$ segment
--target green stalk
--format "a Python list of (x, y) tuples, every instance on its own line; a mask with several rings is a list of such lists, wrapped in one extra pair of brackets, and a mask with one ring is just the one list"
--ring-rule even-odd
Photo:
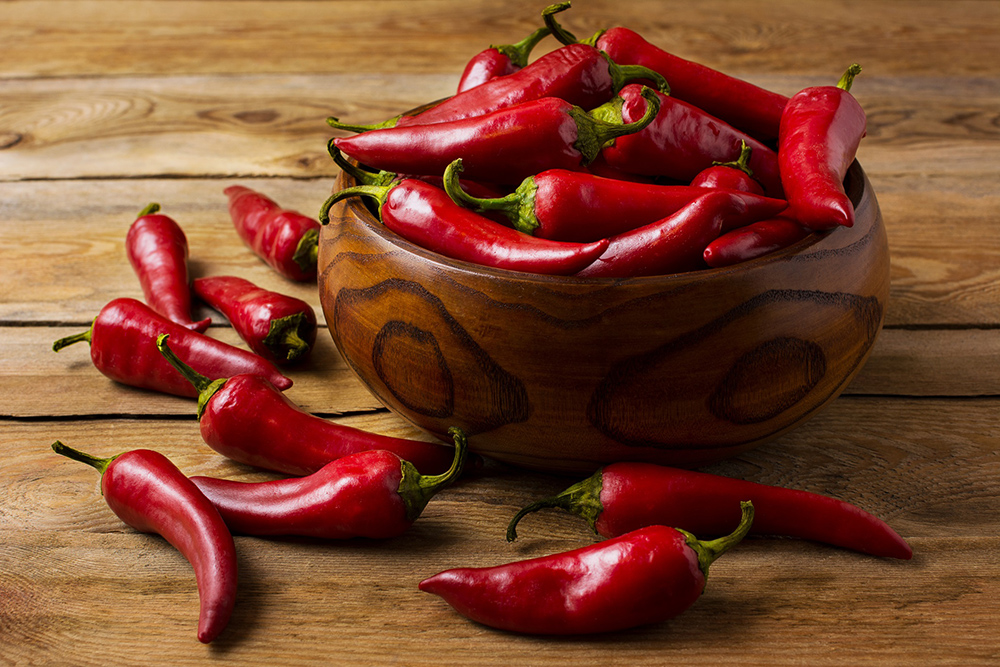
[(309, 324), (304, 313), (298, 312), (284, 317), (271, 320), (268, 333), (263, 340), (264, 345), (277, 357), (292, 363), (310, 351), (310, 344), (301, 336), (303, 329), (308, 328)]
[(120, 454), (107, 458), (102, 458), (93, 456), (67, 446), (57, 440), (52, 445), (52, 449), (57, 453), (77, 461), (85, 463), (95, 468), (103, 475), (108, 467)]
[(506, 534), (507, 541), (512, 542), (516, 540), (516, 526), (525, 515), (546, 508), (559, 508), (585, 519), (596, 534), (596, 521), (604, 509), (600, 499), (603, 481), (600, 469), (597, 473), (569, 487), (558, 495), (540, 500), (525, 507), (516, 513), (509, 523)]
[(741, 501), (742, 514), (740, 522), (734, 532), (729, 535), (708, 541), (699, 540), (689, 532), (680, 529), (676, 529), (686, 537), (687, 543), (697, 554), (699, 567), (707, 579), (709, 566), (719, 557), (740, 542), (748, 533), (752, 525), (754, 514), (754, 508), (751, 501)]
[(640, 94), (647, 100), (647, 108), (643, 116), (638, 120), (632, 123), (614, 123), (598, 119), (579, 107), (573, 107), (569, 112), (576, 122), (578, 130), (578, 138), (573, 146), (583, 155), (583, 164), (588, 164), (596, 158), (604, 145), (618, 137), (635, 133), (640, 131), (650, 124), (659, 111), (661, 103), (653, 90), (644, 86)]
[(398, 488), (398, 492), (406, 508), (408, 521), (413, 521), (417, 519), (432, 497), (445, 487), (453, 482), (461, 475), (467, 454), (468, 444), (466, 435), (462, 430), (456, 427), (451, 427), (448, 431), (453, 439), (455, 452), (452, 464), (446, 472), (436, 475), (423, 475), (419, 473), (414, 465), (408, 461), (402, 460), (402, 477)]
[(447, 166), (443, 178), (443, 184), (446, 192), (455, 203), (481, 214), (490, 211), (499, 212), (506, 216), (515, 229), (531, 235), (540, 224), (535, 214), (535, 197), (537, 189), (533, 175), (525, 178), (515, 191), (505, 196), (497, 198), (478, 198), (469, 194), (461, 187), (459, 175), (464, 169), (462, 159), (458, 158)]
[(575, 35), (561, 26), (555, 19), (555, 15), (564, 11), (570, 8), (572, 2), (567, 1), (552, 5), (544, 9), (542, 13), (543, 19), (546, 25), (550, 30), (553, 36), (564, 45), (579, 43), (595, 46), (600, 36), (604, 34), (605, 30), (600, 30), (586, 40), (581, 41), (577, 39)]
[(366, 196), (375, 199), (378, 204), (379, 211), (385, 202), (392, 185), (359, 185), (342, 189), (329, 197), (320, 208), (318, 220), (321, 224), (325, 225), (329, 223), (329, 210), (335, 203), (343, 199), (353, 196)]
[(855, 77), (861, 73), (862, 69), (861, 64), (855, 63), (848, 68), (842, 76), (837, 85), (837, 87), (846, 91), (850, 91)]
[(552, 31), (547, 27), (541, 27), (536, 30), (520, 41), (513, 44), (497, 45), (490, 46), (509, 59), (514, 66), (521, 68), (525, 67), (528, 63), (530, 54), (538, 43)]
[(170, 334), (159, 334), (156, 340), (157, 348), (172, 366), (193, 385), (199, 393), (198, 400), (197, 415), (200, 420), (208, 402), (217, 391), (227, 382), (228, 378), (222, 378), (213, 380), (199, 373), (178, 358), (174, 352), (170, 349), (166, 342)]

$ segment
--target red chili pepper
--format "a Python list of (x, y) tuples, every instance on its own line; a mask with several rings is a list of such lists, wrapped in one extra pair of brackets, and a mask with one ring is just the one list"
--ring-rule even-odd
[(807, 228), (816, 230), (829, 229), (840, 225), (850, 227), (854, 222), (854, 208), (844, 189), (843, 182), (848, 168), (854, 160), (860, 142), (866, 132), (866, 116), (864, 110), (849, 91), (855, 76), (861, 72), (861, 66), (853, 63), (837, 85), (806, 88), (792, 97), (782, 114), (779, 141), (779, 157), (782, 181), (786, 191), (792, 216)]
[(528, 513), (547, 507), (562, 508), (585, 519), (596, 533), (605, 537), (620, 536), (643, 526), (666, 524), (680, 527), (700, 535), (721, 535), (729, 531), (739, 518), (733, 507), (737, 499), (751, 499), (758, 513), (751, 533), (808, 539), (873, 555), (904, 559), (912, 558), (912, 550), (900, 536), (882, 521), (851, 504), (818, 494), (652, 464), (620, 462), (606, 466), (589, 478), (570, 487), (556, 496), (535, 503), (518, 512), (508, 526), (507, 539), (516, 540), (516, 524)]
[[(769, 197), (783, 197), (777, 154), (767, 146), (721, 120), (686, 102), (657, 93), (661, 103), (657, 116), (647, 127), (636, 133), (618, 138), (601, 151), (609, 165), (627, 172), (662, 176), (688, 183), (704, 170), (739, 153), (744, 142), (753, 149), (748, 164)], [(607, 121), (620, 119), (624, 123), (631, 123), (646, 113), (648, 104), (635, 83), (622, 88), (617, 97), (602, 107), (593, 110), (592, 114)]]
[(157, 213), (160, 209), (159, 204), (154, 203), (144, 208), (128, 230), (125, 242), (126, 252), (130, 263), (139, 279), (146, 303), (154, 310), (169, 319), (190, 329), (200, 332), (204, 332), (212, 321), (207, 318), (199, 322), (191, 321), (191, 294), (189, 284), (187, 239), (181, 227), (170, 217)]
[(603, 253), (608, 246), (607, 240), (586, 244), (567, 243), (534, 237), (478, 215), (454, 203), (445, 191), (427, 183), (413, 179), (405, 179), (386, 186), (361, 185), (339, 190), (321, 208), (320, 219), (326, 225), (330, 205), (346, 197), (363, 196), (374, 198), (378, 203), (379, 217), (385, 226), (415, 244), (448, 257), (503, 269), (543, 274), (568, 275), (581, 270)]
[(743, 517), (734, 533), (714, 541), (701, 541), (689, 532), (660, 525), (647, 527), (589, 546), (562, 553), (485, 568), (460, 568), (447, 570), (420, 582), (419, 589), (440, 596), (462, 615), (485, 625), (518, 633), (560, 635), (601, 633), (666, 621), (686, 611), (703, 593), (710, 563), (741, 541), (752, 525), (754, 511), (753, 504), (740, 502)]
[(454, 439), (454, 461), (444, 473), (430, 476), (420, 474), (411, 463), (391, 452), (380, 450), (359, 452), (329, 463), (316, 472), (305, 477), (250, 483), (196, 476), (191, 479), (219, 511), (228, 527), (235, 533), (259, 536), (293, 535), (329, 539), (347, 539), (357, 537), (384, 539), (402, 535), (420, 515), (431, 498), (461, 475), (467, 446), (466, 438), (461, 430), (454, 428), (450, 431)]
[(739, 157), (734, 161), (724, 162), (718, 161), (695, 176), (690, 185), (707, 188), (720, 188), (748, 192), (763, 195), (764, 190), (760, 183), (755, 180), (752, 170), (749, 165), (749, 160), (753, 150), (746, 142), (742, 142)]
[(229, 622), (236, 598), (237, 580), (237, 563), (234, 541), (218, 511), (188, 478), (168, 459), (157, 452), (143, 449), (133, 450), (108, 458), (99, 458), (77, 451), (56, 440), (52, 447), (54, 451), (71, 459), (89, 464), (101, 472), (101, 492), (110, 509), (129, 526), (141, 532), (159, 534), (183, 554), (193, 567), (200, 597), (200, 613), (198, 627), (198, 640), (207, 644), (217, 638)]
[(198, 415), (200, 431), (204, 442), (215, 451), (235, 461), (290, 475), (308, 475), (316, 472), (332, 461), (363, 451), (387, 450), (410, 462), (425, 474), (435, 474), (448, 469), (453, 457), (451, 450), (443, 445), (381, 435), (334, 423), (311, 414), (294, 404), (269, 381), (258, 374), (204, 375), (180, 359), (165, 341), (173, 336), (157, 337), (156, 345), (162, 360), (176, 370), (198, 397)]
[(91, 359), (97, 369), (112, 380), (128, 385), (185, 397), (198, 397), (198, 392), (156, 350), (156, 337), (163, 333), (168, 334), (198, 372), (216, 377), (247, 373), (262, 375), (278, 388), (285, 391), (293, 382), (283, 375), (269, 362), (253, 353), (190, 330), (162, 317), (140, 301), (128, 298), (119, 298), (110, 302), (99, 312), (90, 329), (85, 332), (57, 340), (52, 347), (57, 352), (66, 346), (85, 341), (90, 344)]
[(752, 203), (748, 202), (743, 193), (721, 190), (706, 190), (704, 194), (671, 215), (659, 221), (611, 237), (607, 250), (591, 264), (577, 274), (582, 277), (626, 277), (669, 274), (706, 268), (702, 256), (705, 247), (727, 229), (743, 226), (757, 220), (774, 216), (786, 207), (784, 201), (762, 198)]
[(195, 294), (226, 317), (236, 331), (255, 353), (276, 364), (283, 364), (306, 360), (315, 342), (317, 327), (315, 312), (309, 304), (297, 298), (261, 288), (246, 279), (230, 276), (200, 277), (193, 282), (193, 290)]
[(541, 27), (519, 42), (503, 45), (492, 45), (475, 56), (468, 62), (461, 76), (457, 91), (461, 93), (497, 77), (511, 74), (525, 67), (533, 49), (542, 39), (550, 34), (548, 27)]
[(399, 174), (418, 175), (442, 175), (447, 165), (456, 159), (463, 158), (469, 178), (497, 183), (517, 183), (527, 176), (549, 168), (560, 168), (581, 171), (600, 153), (602, 146), (611, 139), (639, 131), (652, 121), (660, 104), (655, 92), (643, 87), (640, 92), (648, 102), (645, 116), (628, 124), (618, 124), (595, 119), (581, 108), (559, 99), (550, 97), (524, 103), (480, 116), (447, 122), (372, 130), (350, 137), (333, 139), (335, 147), (369, 167)]
[(710, 267), (722, 267), (757, 258), (790, 246), (809, 235), (811, 231), (789, 218), (778, 217), (759, 221), (738, 229), (725, 233), (709, 244), (704, 250), (703, 258)]
[(319, 225), (317, 221), (298, 212), (282, 208), (267, 196), (242, 186), (234, 185), (223, 190), (229, 200), (229, 211), (238, 235), (253, 252), (281, 275), (292, 280), (303, 282), (315, 280), (317, 272), (318, 242)]

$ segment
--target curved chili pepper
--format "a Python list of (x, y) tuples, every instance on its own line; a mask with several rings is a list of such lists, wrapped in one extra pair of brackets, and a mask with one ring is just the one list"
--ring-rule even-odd
[(454, 440), (454, 458), (450, 468), (438, 475), (422, 475), (411, 463), (391, 452), (378, 450), (360, 452), (332, 461), (313, 474), (303, 477), (251, 483), (197, 476), (191, 479), (219, 511), (230, 530), (237, 533), (258, 536), (301, 536), (328, 539), (346, 539), (358, 537), (385, 539), (401, 535), (416, 521), (431, 498), (461, 475), (467, 448), (467, 439), (460, 429), (454, 428), (449, 430)]
[(183, 554), (193, 567), (200, 600), (198, 640), (207, 644), (217, 638), (229, 622), (235, 602), (237, 586), (237, 562), (234, 541), (220, 514), (195, 485), (166, 457), (154, 451), (142, 449), (133, 450), (108, 458), (99, 458), (77, 451), (56, 440), (52, 447), (54, 451), (71, 459), (89, 464), (101, 472), (101, 492), (108, 506), (126, 524), (141, 532), (159, 534)]
[(754, 508), (750, 502), (741, 502), (742, 518), (733, 534), (713, 541), (701, 541), (689, 532), (660, 525), (647, 527), (589, 546), (561, 553), (485, 568), (460, 568), (447, 570), (420, 582), (419, 589), (440, 596), (462, 615), (489, 626), (518, 633), (560, 635), (601, 633), (666, 621), (686, 611), (703, 594), (710, 564), (743, 539), (753, 523)]
[(315, 312), (309, 304), (297, 298), (261, 288), (246, 279), (232, 276), (199, 277), (191, 285), (195, 294), (226, 317), (235, 330), (254, 352), (273, 363), (280, 364), (302, 361), (307, 358), (315, 342), (317, 327)]
[(146, 207), (131, 225), (126, 235), (125, 246), (128, 259), (139, 279), (146, 303), (154, 310), (169, 319), (195, 331), (204, 332), (212, 321), (208, 318), (195, 323), (191, 319), (191, 298), (188, 269), (188, 246), (186, 237), (180, 226), (171, 218), (158, 212), (160, 208), (159, 204), (153, 203)]
[(555, 275), (571, 275), (587, 266), (608, 248), (608, 240), (585, 244), (561, 242), (534, 237), (478, 215), (454, 203), (446, 192), (430, 184), (413, 179), (404, 179), (388, 186), (361, 185), (343, 189), (331, 196), (323, 206), (319, 218), (326, 224), (330, 207), (339, 200), (353, 196), (371, 197), (378, 202), (378, 215), (385, 226), (411, 242), (447, 257), (508, 270)]
[(260, 374), (282, 391), (292, 386), (292, 381), (280, 373), (274, 365), (253, 353), (188, 329), (164, 318), (138, 300), (120, 297), (105, 305), (94, 320), (90, 329), (85, 332), (57, 340), (52, 349), (57, 352), (69, 345), (84, 341), (89, 343), (92, 362), (99, 371), (112, 380), (128, 385), (185, 397), (197, 397), (199, 392), (157, 352), (156, 339), (160, 333), (167, 333), (198, 372), (217, 377), (246, 373)]
[(745, 142), (741, 142), (740, 154), (736, 160), (727, 162), (718, 161), (695, 176), (690, 185), (707, 188), (720, 188), (748, 192), (763, 195), (764, 190), (760, 183), (755, 180), (752, 170), (749, 165), (749, 160), (752, 153), (752, 147)]
[(789, 218), (778, 217), (752, 223), (744, 227), (727, 232), (710, 243), (704, 250), (703, 258), (710, 267), (723, 267), (757, 258), (790, 246), (809, 235), (811, 231)]
[(802, 225), (813, 230), (831, 229), (839, 225), (850, 227), (854, 222), (854, 208), (844, 189), (843, 181), (866, 131), (866, 113), (849, 91), (855, 76), (861, 72), (860, 65), (852, 64), (837, 85), (806, 88), (792, 97), (782, 115), (779, 140), (779, 157), (782, 181), (786, 191), (792, 216)]
[(317, 273), (318, 243), (319, 225), (315, 220), (295, 211), (281, 208), (276, 202), (264, 195), (243, 186), (235, 185), (224, 189), (229, 201), (229, 213), (239, 236), (254, 253), (281, 275), (292, 280), (303, 282), (315, 280)]
[(516, 526), (525, 515), (546, 507), (558, 507), (584, 518), (596, 533), (605, 537), (615, 537), (647, 525), (666, 524), (680, 527), (697, 534), (720, 535), (730, 530), (738, 518), (734, 508), (735, 499), (751, 499), (757, 511), (752, 533), (802, 538), (878, 556), (907, 559), (913, 555), (910, 546), (884, 522), (851, 504), (818, 494), (653, 464), (620, 462), (609, 465), (554, 497), (539, 501), (519, 511), (508, 525), (507, 540), (516, 540)]
[(162, 360), (178, 372), (198, 397), (198, 416), (200, 432), (205, 443), (215, 451), (237, 462), (291, 475), (308, 475), (316, 472), (332, 461), (363, 451), (386, 450), (410, 462), (424, 474), (433, 474), (447, 470), (453, 458), (451, 450), (443, 445), (375, 434), (325, 420), (309, 413), (293, 403), (269, 381), (258, 374), (204, 375), (180, 359), (165, 341), (172, 336), (160, 335), (155, 342)]
[(645, 115), (627, 124), (607, 122), (593, 118), (581, 108), (559, 99), (550, 97), (524, 103), (480, 116), (453, 121), (373, 130), (345, 138), (334, 138), (334, 145), (345, 154), (372, 168), (407, 175), (441, 175), (449, 163), (462, 157), (470, 179), (499, 183), (516, 183), (530, 175), (552, 167), (581, 171), (595, 158), (607, 141), (640, 131), (654, 119), (660, 103), (654, 90), (641, 87), (641, 94), (647, 102)]
[[(645, 66), (663, 75), (670, 83), (672, 97), (685, 101), (762, 141), (769, 142), (778, 136), (781, 114), (788, 101), (786, 96), (770, 91), (743, 80), (725, 74), (707, 66), (678, 57), (652, 44), (635, 32), (623, 26), (600, 31), (582, 42), (591, 44), (604, 51), (616, 62)], [(546, 18), (546, 24), (558, 40), (565, 44), (578, 42), (576, 38), (555, 22), (554, 14), (570, 7), (570, 2), (554, 6)]]
[[(769, 197), (783, 197), (777, 154), (764, 144), (721, 120), (686, 102), (657, 93), (661, 103), (657, 116), (649, 125), (639, 132), (617, 138), (601, 151), (609, 165), (627, 172), (662, 176), (688, 183), (702, 171), (739, 153), (744, 142), (753, 150), (747, 163)], [(592, 114), (605, 120), (620, 118), (623, 123), (630, 123), (647, 113), (647, 102), (636, 83), (622, 88), (617, 97), (601, 107), (593, 110)]]
[(626, 277), (669, 274), (705, 268), (703, 257), (704, 248), (725, 230), (743, 226), (757, 220), (774, 216), (786, 207), (785, 201), (763, 198), (751, 203), (740, 193), (723, 190), (702, 190), (706, 192), (673, 214), (659, 221), (611, 237), (607, 250), (591, 264), (575, 275), (583, 277)]
[(542, 39), (550, 34), (549, 27), (541, 27), (520, 41), (512, 44), (498, 45), (492, 45), (475, 56), (468, 62), (461, 76), (457, 91), (461, 93), (497, 77), (511, 74), (525, 67), (533, 49)]

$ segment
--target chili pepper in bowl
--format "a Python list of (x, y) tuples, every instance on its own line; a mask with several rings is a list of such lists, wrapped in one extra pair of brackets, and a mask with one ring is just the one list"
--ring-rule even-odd
[(744, 227), (727, 232), (710, 243), (703, 252), (703, 257), (707, 265), (716, 268), (735, 264), (757, 258), (790, 246), (812, 233), (791, 218), (777, 217), (752, 223)]
[(534, 48), (542, 39), (550, 34), (549, 27), (541, 27), (520, 41), (512, 44), (492, 45), (471, 58), (464, 69), (456, 91), (460, 93), (500, 76), (511, 74), (521, 69), (527, 65), (531, 53)]
[(749, 161), (752, 151), (752, 147), (744, 141), (741, 141), (740, 153), (736, 160), (725, 162), (718, 160), (695, 176), (690, 185), (700, 187), (729, 189), (764, 195), (764, 190), (760, 183), (755, 180)]
[(484, 568), (458, 568), (444, 571), (420, 582), (419, 589), (440, 596), (462, 615), (477, 622), (500, 629), (524, 634), (569, 635), (601, 633), (666, 621), (686, 611), (703, 594), (710, 564), (742, 540), (753, 524), (754, 508), (751, 502), (743, 502), (736, 506), (741, 508), (742, 517), (735, 531), (728, 536), (711, 541), (701, 541), (689, 532), (660, 525), (645, 527), (593, 545), (561, 553)]
[(204, 332), (212, 321), (208, 318), (194, 323), (191, 318), (191, 297), (188, 267), (188, 244), (184, 232), (174, 219), (159, 213), (160, 205), (153, 203), (142, 210), (127, 232), (125, 243), (127, 257), (138, 278), (147, 304), (155, 311), (175, 322), (195, 331)]
[(317, 271), (319, 223), (315, 220), (295, 211), (283, 208), (267, 196), (240, 185), (233, 185), (224, 190), (229, 202), (229, 212), (236, 231), (245, 244), (258, 256), (282, 276), (295, 281), (306, 282), (315, 280)]
[(258, 374), (204, 375), (180, 358), (167, 343), (168, 338), (173, 341), (172, 335), (160, 335), (156, 340), (156, 346), (163, 361), (171, 366), (198, 397), (198, 416), (200, 432), (205, 443), (215, 451), (237, 462), (291, 475), (308, 475), (316, 472), (332, 461), (355, 453), (372, 450), (386, 450), (412, 463), (422, 473), (435, 474), (448, 469), (453, 457), (451, 450), (443, 445), (381, 435), (330, 422), (307, 412), (292, 402), (266, 378)]
[(309, 304), (297, 298), (261, 288), (246, 279), (232, 276), (201, 277), (193, 281), (192, 287), (195, 294), (226, 317), (240, 336), (255, 353), (278, 365), (301, 361), (307, 358), (315, 342), (317, 327), (315, 312)]
[(913, 555), (908, 544), (884, 522), (851, 504), (819, 494), (653, 464), (621, 462), (608, 465), (554, 497), (541, 500), (522, 509), (512, 518), (507, 531), (507, 540), (514, 541), (518, 522), (529, 513), (548, 507), (560, 508), (585, 519), (595, 532), (604, 537), (620, 536), (641, 527), (666, 523), (702, 535), (723, 535), (740, 519), (734, 508), (735, 499), (750, 499), (757, 509), (752, 534), (785, 536), (812, 540), (877, 556), (908, 559)]
[(190, 478), (219, 511), (227, 526), (235, 533), (259, 536), (299, 536), (329, 539), (348, 539), (358, 537), (385, 539), (401, 535), (417, 520), (431, 498), (461, 475), (467, 449), (467, 439), (461, 429), (453, 428), (450, 432), (454, 441), (454, 458), (449, 468), (439, 475), (422, 475), (411, 463), (389, 451), (377, 450), (358, 452), (333, 461), (308, 476), (262, 482), (244, 482), (197, 476)]
[(198, 640), (207, 644), (217, 638), (229, 622), (235, 604), (237, 585), (237, 563), (234, 540), (218, 511), (197, 487), (166, 457), (154, 451), (143, 449), (128, 451), (109, 458), (99, 458), (76, 450), (57, 441), (51, 446), (56, 453), (92, 466), (101, 473), (101, 492), (110, 509), (129, 526), (141, 532), (159, 534), (183, 554), (193, 567), (200, 598)]
[(118, 298), (106, 304), (87, 331), (57, 340), (52, 349), (57, 352), (67, 346), (80, 342), (89, 342), (92, 362), (99, 371), (112, 380), (131, 386), (187, 397), (197, 397), (198, 393), (185, 378), (165, 360), (156, 348), (157, 335), (167, 333), (198, 372), (218, 377), (246, 373), (260, 374), (281, 391), (293, 385), (273, 364), (254, 353), (188, 329), (159, 315), (140, 301), (128, 298)]

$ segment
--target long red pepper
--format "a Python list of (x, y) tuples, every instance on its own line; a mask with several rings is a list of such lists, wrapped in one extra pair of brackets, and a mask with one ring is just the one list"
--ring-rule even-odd
[(411, 463), (388, 451), (376, 450), (356, 453), (331, 462), (316, 472), (305, 477), (250, 483), (205, 477), (190, 478), (218, 510), (229, 528), (235, 533), (259, 536), (293, 535), (329, 539), (346, 539), (358, 537), (384, 539), (402, 535), (420, 515), (431, 498), (461, 475), (468, 442), (462, 430), (453, 427), (454, 458), (450, 468), (438, 475), (422, 475)]
[(789, 202), (791, 215), (803, 226), (816, 230), (829, 229), (840, 225), (850, 227), (854, 222), (854, 208), (844, 189), (843, 181), (866, 131), (866, 113), (849, 91), (854, 77), (862, 71), (860, 65), (852, 64), (837, 85), (806, 88), (792, 97), (782, 114), (779, 141), (779, 158), (782, 182)]
[(105, 305), (94, 320), (91, 328), (85, 332), (57, 340), (53, 345), (55, 352), (78, 342), (89, 342), (92, 362), (101, 373), (113, 380), (128, 385), (188, 397), (197, 397), (198, 393), (185, 378), (164, 359), (156, 347), (157, 336), (166, 333), (198, 372), (216, 377), (248, 373), (262, 375), (278, 389), (284, 390), (292, 386), (292, 381), (280, 373), (274, 365), (253, 353), (183, 327), (160, 316), (142, 302), (128, 298), (118, 298)]
[(729, 189), (764, 195), (764, 190), (760, 183), (754, 178), (749, 162), (752, 151), (752, 147), (745, 142), (741, 142), (740, 154), (736, 159), (728, 162), (717, 161), (711, 166), (698, 173), (690, 183), (690, 185), (700, 187)]
[(642, 87), (640, 93), (647, 102), (645, 115), (627, 124), (608, 122), (591, 117), (585, 110), (557, 98), (542, 98), (476, 117), (446, 122), (371, 130), (357, 135), (333, 140), (335, 147), (371, 168), (407, 175), (442, 175), (448, 164), (459, 158), (463, 159), (467, 174), (471, 179), (497, 183), (516, 183), (533, 174), (552, 167), (581, 171), (597, 156), (606, 142), (641, 130), (654, 119), (660, 103), (654, 90)]
[(686, 611), (703, 594), (710, 564), (743, 539), (753, 523), (754, 506), (747, 502), (733, 505), (733, 509), (741, 508), (742, 518), (733, 534), (713, 541), (701, 541), (689, 532), (660, 525), (650, 526), (589, 546), (557, 554), (485, 568), (458, 568), (444, 571), (420, 582), (419, 589), (440, 596), (462, 615), (489, 626), (518, 633), (552, 635), (591, 634), (619, 630), (668, 620)]
[(735, 264), (757, 258), (790, 246), (809, 235), (810, 231), (790, 218), (778, 217), (759, 221), (723, 234), (708, 245), (703, 252), (703, 257), (707, 265), (716, 268)]
[(461, 75), (457, 90), (460, 93), (500, 76), (511, 74), (521, 69), (527, 65), (531, 53), (534, 48), (542, 39), (550, 34), (549, 27), (541, 27), (520, 41), (512, 44), (492, 45), (479, 53), (469, 60)]
[(509, 523), (507, 540), (516, 540), (516, 526), (525, 515), (546, 507), (558, 507), (586, 519), (595, 532), (607, 538), (622, 535), (643, 526), (662, 524), (677, 526), (701, 535), (721, 535), (732, 529), (740, 517), (733, 507), (738, 498), (753, 501), (757, 513), (752, 533), (803, 538), (878, 556), (907, 559), (913, 555), (910, 546), (883, 521), (846, 502), (818, 494), (653, 464), (620, 462), (609, 465), (554, 497), (539, 501), (519, 511)]
[(234, 329), (253, 351), (268, 360), (278, 365), (304, 361), (309, 355), (316, 340), (317, 322), (313, 308), (303, 300), (259, 287), (247, 279), (231, 276), (201, 277), (193, 281), (192, 288), (195, 294), (226, 317)]
[(258, 374), (206, 375), (198, 372), (176, 354), (166, 342), (173, 336), (157, 337), (156, 346), (163, 361), (174, 368), (198, 397), (198, 417), (201, 436), (209, 447), (232, 460), (262, 468), (292, 475), (310, 475), (334, 460), (363, 451), (387, 450), (412, 463), (422, 473), (435, 474), (448, 469), (453, 457), (452, 449), (438, 444), (380, 435), (328, 421), (307, 412), (292, 402), (269, 381)]
[(129, 526), (142, 532), (159, 534), (183, 554), (193, 567), (200, 598), (200, 611), (197, 636), (200, 642), (208, 643), (218, 637), (228, 624), (235, 604), (237, 585), (237, 562), (234, 541), (220, 514), (199, 489), (166, 457), (154, 451), (138, 449), (107, 458), (98, 458), (76, 450), (57, 441), (51, 446), (57, 453), (93, 466), (101, 473), (101, 492), (110, 509)]
[(478, 215), (456, 204), (445, 191), (427, 183), (413, 179), (405, 179), (386, 186), (363, 185), (346, 188), (336, 193), (324, 204), (320, 214), (320, 221), (327, 221), (329, 207), (343, 198), (355, 196), (371, 197), (378, 202), (379, 217), (384, 225), (404, 238), (422, 247), (451, 258), (509, 270), (554, 275), (572, 274), (586, 267), (608, 248), (608, 240), (585, 244), (567, 243), (534, 237)]
[(240, 185), (234, 185), (223, 190), (229, 201), (229, 212), (238, 235), (253, 252), (281, 275), (292, 280), (304, 282), (315, 280), (317, 272), (318, 242), (319, 225), (316, 220), (295, 211), (283, 208), (267, 196)]
[(139, 279), (146, 303), (154, 310), (169, 319), (195, 331), (204, 332), (212, 321), (208, 318), (195, 323), (191, 318), (191, 294), (189, 282), (187, 239), (182, 229), (174, 219), (158, 213), (160, 206), (154, 202), (142, 210), (127, 232), (125, 243), (127, 257)]

